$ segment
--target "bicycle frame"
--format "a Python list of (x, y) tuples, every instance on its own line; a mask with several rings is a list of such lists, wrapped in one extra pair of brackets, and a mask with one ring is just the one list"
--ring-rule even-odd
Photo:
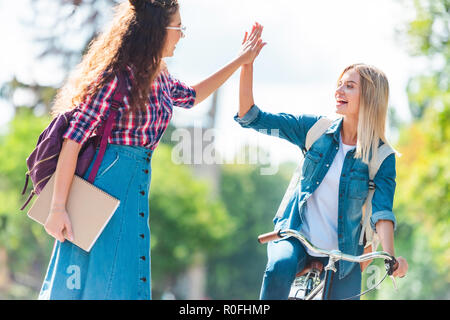
[[(323, 291), (322, 300), (329, 300), (334, 275), (337, 271), (335, 265), (339, 260), (343, 260), (358, 263), (378, 258), (382, 258), (386, 260), (392, 260), (392, 256), (386, 252), (382, 251), (372, 252), (358, 256), (355, 256), (343, 253), (338, 250), (328, 250), (317, 248), (311, 243), (300, 233), (291, 229), (285, 229), (263, 234), (258, 237), (258, 241), (261, 243), (265, 243), (271, 241), (293, 237), (298, 240), (309, 249), (314, 252), (328, 256), (329, 258), (328, 264), (324, 267), (325, 275), (324, 280), (316, 287), (311, 291), (309, 295), (305, 296), (305, 301), (314, 298), (323, 287)], [(393, 282), (396, 288), (395, 279), (391, 276)]]

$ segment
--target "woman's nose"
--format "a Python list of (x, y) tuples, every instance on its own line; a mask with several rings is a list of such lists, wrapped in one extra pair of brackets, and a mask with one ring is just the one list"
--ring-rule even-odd
[(343, 88), (342, 84), (341, 86), (338, 86), (336, 90), (335, 95), (342, 95), (344, 91)]

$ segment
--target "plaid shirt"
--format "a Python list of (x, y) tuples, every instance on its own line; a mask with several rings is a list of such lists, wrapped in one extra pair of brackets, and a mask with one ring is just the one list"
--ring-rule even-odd
[[(171, 76), (168, 71), (163, 71), (155, 80), (152, 86), (148, 101), (147, 108), (143, 111), (123, 112), (130, 109), (128, 96), (130, 92), (130, 87), (128, 84), (128, 93), (124, 97), (123, 102), (118, 112), (118, 118), (114, 124), (108, 142), (113, 144), (143, 146), (153, 150), (156, 148), (171, 119), (173, 111), (173, 106), (185, 108), (192, 108), (194, 104), (196, 96), (195, 90)], [(118, 83), (118, 79), (116, 76), (98, 92), (93, 98), (88, 96), (85, 101), (78, 106), (63, 137), (70, 139), (82, 144), (93, 134), (102, 121), (106, 121), (109, 111), (110, 103)], [(129, 67), (129, 76), (132, 70)]]

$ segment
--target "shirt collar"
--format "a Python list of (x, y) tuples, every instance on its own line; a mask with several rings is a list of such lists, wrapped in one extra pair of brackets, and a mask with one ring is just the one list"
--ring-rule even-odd
[[(325, 133), (326, 134), (332, 135), (336, 143), (339, 143), (340, 133), (343, 122), (343, 117), (340, 117), (332, 122), (332, 123)], [(385, 143), (380, 139), (379, 140), (378, 147), (379, 147)], [(356, 149), (354, 149), (350, 151), (354, 151)]]
[(326, 134), (334, 135), (333, 136), (334, 140), (338, 143), (339, 143), (340, 132), (341, 126), (342, 128), (343, 118), (341, 117), (332, 122), (332, 123), (325, 133)]

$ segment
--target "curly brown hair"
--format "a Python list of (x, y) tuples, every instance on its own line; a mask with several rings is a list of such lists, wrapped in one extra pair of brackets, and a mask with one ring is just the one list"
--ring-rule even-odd
[(159, 73), (162, 66), (162, 54), (167, 35), (166, 27), (170, 24), (172, 17), (179, 9), (178, 1), (173, 0), (129, 0), (117, 5), (111, 25), (94, 39), (89, 44), (87, 52), (80, 63), (73, 71), (64, 85), (57, 93), (52, 110), (52, 115), (55, 116), (60, 113), (74, 108), (84, 101), (89, 96), (93, 96), (114, 77), (115, 73), (130, 67), (133, 73), (129, 103), (132, 111), (143, 108), (146, 104), (152, 83)]

